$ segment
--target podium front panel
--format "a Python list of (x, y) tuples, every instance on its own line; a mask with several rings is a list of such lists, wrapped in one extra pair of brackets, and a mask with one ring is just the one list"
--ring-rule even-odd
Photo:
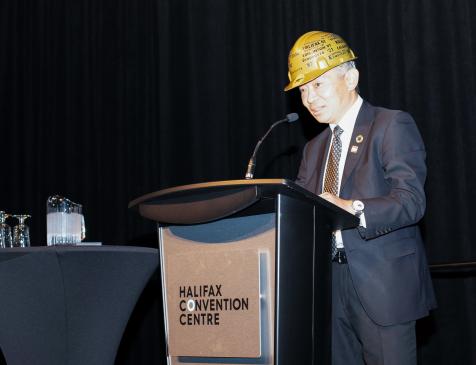
[(275, 289), (276, 213), (226, 219), (210, 223), (196, 225), (163, 227), (159, 227), (159, 245), (161, 256), (161, 262), (168, 359), (169, 364), (273, 364)]

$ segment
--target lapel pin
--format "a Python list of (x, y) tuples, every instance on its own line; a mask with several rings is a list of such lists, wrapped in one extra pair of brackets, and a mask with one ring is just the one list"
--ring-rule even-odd
[(351, 151), (350, 152), (355, 154), (355, 152), (356, 154), (358, 150), (358, 146), (354, 145), (351, 147)]
[(357, 143), (361, 143), (363, 140), (364, 139), (363, 135), (359, 134), (356, 138), (357, 139), (355, 139)]

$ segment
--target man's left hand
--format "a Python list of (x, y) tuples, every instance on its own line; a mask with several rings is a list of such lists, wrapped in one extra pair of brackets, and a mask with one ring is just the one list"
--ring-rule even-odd
[(348, 200), (342, 199), (330, 193), (326, 192), (323, 193), (319, 195), (319, 196), (337, 206), (347, 211), (352, 214), (356, 213), (352, 206), (352, 200)]

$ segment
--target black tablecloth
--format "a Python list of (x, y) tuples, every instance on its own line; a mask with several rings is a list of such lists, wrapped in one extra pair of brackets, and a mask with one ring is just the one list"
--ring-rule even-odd
[(156, 249), (118, 246), (96, 247), (43, 247), (0, 249), (0, 346), (8, 365), (66, 365), (104, 365), (113, 364), (124, 329), (135, 304), (147, 282), (158, 266), (158, 253)]

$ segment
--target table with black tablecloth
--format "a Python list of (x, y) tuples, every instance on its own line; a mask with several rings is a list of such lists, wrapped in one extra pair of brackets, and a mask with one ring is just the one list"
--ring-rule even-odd
[(28, 364), (63, 365), (104, 365), (113, 364), (119, 344), (131, 313), (143, 289), (158, 266), (158, 250), (149, 248), (116, 246), (89, 247), (41, 247), (0, 249), (0, 346), (8, 365), (24, 365)]

